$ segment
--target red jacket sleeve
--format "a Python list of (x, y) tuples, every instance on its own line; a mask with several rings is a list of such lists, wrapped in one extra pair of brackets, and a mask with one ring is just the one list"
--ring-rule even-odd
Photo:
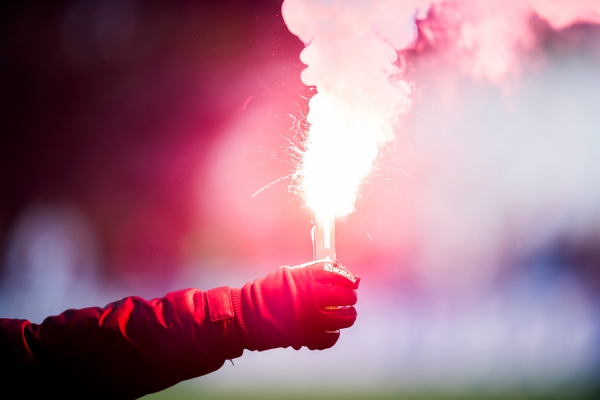
[(194, 289), (172, 292), (162, 298), (146, 301), (137, 297), (129, 297), (110, 304), (103, 308), (95, 307), (76, 310), (68, 310), (57, 316), (49, 317), (38, 325), (25, 320), (0, 319), (0, 355), (2, 391), (12, 387), (27, 398), (31, 395), (57, 393), (63, 397), (92, 398), (135, 398), (164, 389), (178, 382), (212, 372), (220, 368), (226, 360), (242, 355), (243, 348), (236, 332), (233, 307), (229, 287), (221, 287), (204, 292)]

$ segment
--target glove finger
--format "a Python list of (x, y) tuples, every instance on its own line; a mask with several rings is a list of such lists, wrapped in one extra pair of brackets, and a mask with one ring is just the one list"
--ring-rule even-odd
[(355, 290), (353, 290), (337, 286), (322, 285), (318, 285), (315, 291), (315, 296), (317, 303), (320, 307), (333, 306), (342, 306), (355, 305), (357, 302), (357, 294)]
[(321, 261), (313, 264), (308, 267), (312, 274), (313, 279), (318, 282), (325, 284), (336, 285), (350, 289), (357, 289), (361, 278), (353, 274), (345, 267), (337, 261), (331, 262)]
[(316, 325), (318, 329), (328, 331), (334, 331), (351, 327), (355, 322), (357, 315), (356, 309), (352, 306), (343, 308), (320, 310), (320, 314), (317, 318)]
[(309, 343), (307, 346), (310, 350), (323, 350), (332, 347), (336, 343), (340, 336), (340, 331), (334, 332), (330, 332), (318, 331), (313, 334)]

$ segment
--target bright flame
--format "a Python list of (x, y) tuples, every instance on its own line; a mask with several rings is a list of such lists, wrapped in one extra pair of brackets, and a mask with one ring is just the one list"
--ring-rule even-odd
[(353, 212), (358, 188), (371, 169), (378, 154), (378, 148), (393, 138), (391, 126), (378, 110), (353, 108), (334, 96), (319, 92), (309, 101), (310, 111), (306, 120), (310, 125), (304, 145), (304, 150), (299, 172), (306, 203), (319, 217), (343, 216)]
[(354, 203), (358, 196), (358, 189), (371, 170), (380, 148), (394, 137), (393, 129), (398, 122), (398, 116), (410, 108), (410, 85), (401, 79), (401, 70), (395, 63), (398, 57), (397, 51), (413, 41), (416, 33), (414, 18), (415, 8), (394, 0), (381, 0), (374, 2), (366, 2), (303, 0), (284, 0), (282, 14), (290, 30), (308, 45), (299, 56), (308, 67), (302, 72), (302, 82), (309, 86), (315, 86), (318, 93), (310, 99), (307, 120), (309, 127), (303, 147), (296, 177), (307, 204), (313, 211), (317, 219), (327, 219), (346, 215), (354, 211)]

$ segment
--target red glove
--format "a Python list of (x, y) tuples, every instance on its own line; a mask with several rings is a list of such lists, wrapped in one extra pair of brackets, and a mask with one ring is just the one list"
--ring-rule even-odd
[(339, 329), (348, 328), (354, 324), (357, 314), (353, 306), (358, 299), (355, 291), (358, 287), (360, 278), (351, 273), (337, 261), (317, 261), (295, 267), (282, 267), (262, 278), (246, 284), (242, 289), (231, 289), (231, 297), (235, 315), (235, 321), (238, 339), (245, 349), (261, 351), (274, 348), (291, 346), (298, 351), (303, 345), (312, 350), (329, 348), (336, 343), (340, 335)]

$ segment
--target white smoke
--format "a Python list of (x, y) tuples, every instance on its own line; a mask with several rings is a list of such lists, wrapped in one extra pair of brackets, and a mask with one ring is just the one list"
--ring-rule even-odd
[(415, 19), (416, 7), (424, 1), (400, 2), (391, 0), (365, 1), (338, 1), (286, 0), (282, 7), (282, 15), (291, 32), (297, 35), (307, 46), (299, 57), (308, 66), (300, 75), (304, 84), (316, 87), (317, 93), (310, 101), (307, 119), (309, 126), (298, 174), (302, 191), (309, 207), (318, 213), (344, 215), (353, 211), (359, 185), (371, 169), (380, 147), (391, 140), (400, 115), (411, 107), (410, 85), (402, 79), (400, 67), (396, 64), (398, 51), (414, 41), (416, 33)]

